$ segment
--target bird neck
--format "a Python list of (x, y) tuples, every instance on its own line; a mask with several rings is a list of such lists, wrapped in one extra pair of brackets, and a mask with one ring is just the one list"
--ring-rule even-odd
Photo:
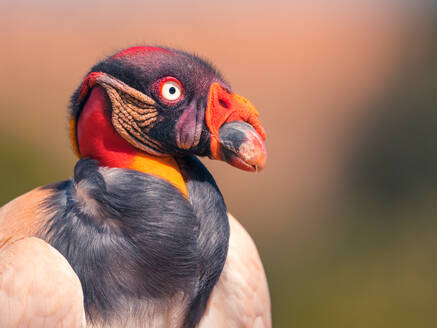
[(160, 157), (154, 156), (138, 150), (121, 137), (115, 130), (112, 125), (108, 116), (105, 112), (111, 104), (103, 88), (99, 86), (93, 88), (87, 101), (80, 115), (77, 125), (77, 139), (81, 157), (89, 157), (97, 160), (101, 166), (131, 169), (156, 176), (166, 180), (172, 184), (182, 192), (187, 198), (187, 188), (178, 164), (172, 156)]

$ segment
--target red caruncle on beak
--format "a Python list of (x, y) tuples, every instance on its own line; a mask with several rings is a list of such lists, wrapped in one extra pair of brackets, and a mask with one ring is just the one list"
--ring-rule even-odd
[[(237, 167), (246, 170), (253, 171), (257, 171), (263, 168), (267, 158), (264, 142), (266, 135), (265, 131), (258, 118), (259, 114), (253, 105), (245, 98), (230, 92), (218, 83), (216, 82), (210, 86), (208, 104), (205, 115), (206, 123), (210, 131), (211, 135), (210, 153), (212, 158), (217, 159), (224, 160)], [(220, 130), (227, 125), (226, 138), (221, 135)], [(246, 124), (228, 124), (233, 122), (248, 123)], [(233, 134), (231, 129), (236, 130)]]

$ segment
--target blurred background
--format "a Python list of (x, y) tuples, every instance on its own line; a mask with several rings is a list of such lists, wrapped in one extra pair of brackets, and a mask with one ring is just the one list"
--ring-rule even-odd
[(67, 109), (69, 98), (92, 64), (117, 50), (136, 44), (161, 44), (194, 52), (217, 64), (236, 92), (249, 98), (261, 112), (261, 118), (268, 133), (269, 160), (265, 170), (259, 174), (245, 173), (220, 162), (204, 161), (222, 189), (230, 211), (241, 221), (257, 243), (270, 284), (274, 327), (437, 327), (437, 95), (437, 7), (432, 0), (356, 0), (306, 1), (302, 0), (236, 1), (100, 1), (0, 0), (0, 205), (37, 186), (68, 178), (76, 161), (68, 140)]

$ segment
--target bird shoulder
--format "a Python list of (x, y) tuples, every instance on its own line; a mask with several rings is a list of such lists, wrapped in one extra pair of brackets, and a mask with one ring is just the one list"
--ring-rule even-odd
[(43, 206), (44, 202), (52, 196), (53, 192), (52, 190), (43, 188), (37, 188), (14, 199), (0, 208), (0, 248), (9, 243), (24, 238), (37, 235), (38, 233), (44, 225), (50, 215), (45, 207)]

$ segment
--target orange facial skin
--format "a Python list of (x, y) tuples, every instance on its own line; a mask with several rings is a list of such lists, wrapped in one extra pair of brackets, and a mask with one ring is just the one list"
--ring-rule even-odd
[(219, 134), (219, 130), (225, 123), (236, 122), (246, 122), (253, 127), (260, 138), (254, 138), (251, 133), (247, 135), (248, 143), (253, 143), (253, 158), (247, 166), (243, 161), (236, 158), (230, 164), (245, 170), (253, 171), (252, 167), (262, 169), (266, 161), (266, 156), (265, 147), (263, 142), (266, 138), (266, 133), (258, 118), (259, 114), (255, 107), (251, 104), (249, 100), (234, 93), (231, 93), (218, 83), (213, 83), (210, 88), (209, 95), (208, 104), (205, 115), (206, 122), (211, 134), (211, 142), (210, 147), (211, 157), (215, 159), (223, 160), (221, 150), (223, 147)]

